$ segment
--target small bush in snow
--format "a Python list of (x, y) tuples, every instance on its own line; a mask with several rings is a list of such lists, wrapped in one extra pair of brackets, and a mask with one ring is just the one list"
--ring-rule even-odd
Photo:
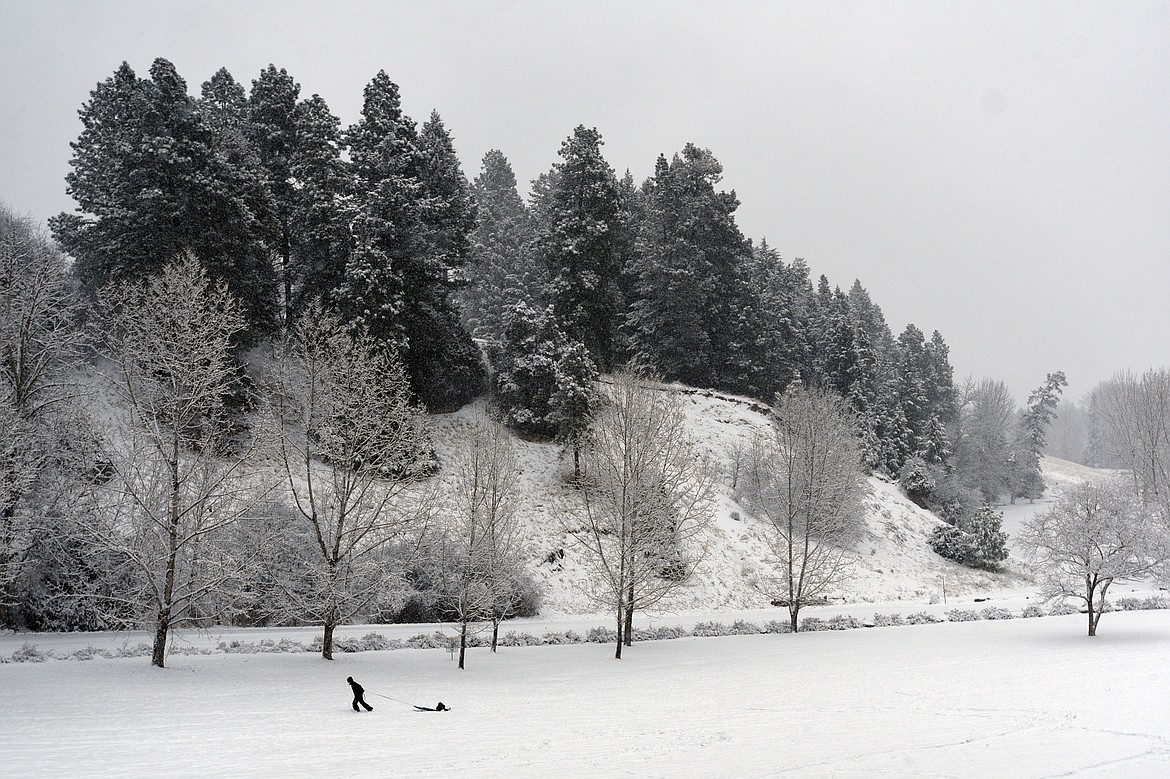
[(954, 622), (959, 622), (976, 621), (980, 619), (979, 614), (973, 610), (965, 609), (954, 609), (946, 613), (947, 621)]
[(1158, 610), (1170, 608), (1170, 600), (1163, 596), (1153, 596), (1144, 598), (1130, 597), (1123, 597), (1118, 600), (1117, 607), (1124, 611), (1141, 610)]
[(897, 613), (888, 615), (880, 614), (875, 613), (873, 621), (875, 627), (883, 627), (902, 626), (906, 624), (901, 615)]
[(799, 626), (801, 632), (818, 632), (832, 629), (822, 618), (816, 617), (806, 617), (800, 621)]
[(1046, 613), (1040, 605), (1034, 604), (1030, 604), (1023, 609), (1021, 613), (1021, 618), (1034, 618), (1046, 616)]
[(592, 643), (606, 643), (615, 642), (618, 636), (615, 629), (604, 627), (594, 627), (587, 632), (586, 641)]
[(405, 640), (405, 646), (412, 648), (447, 648), (448, 644), (447, 637), (441, 632), (437, 631), (432, 634), (417, 634)]
[(732, 635), (757, 635), (763, 632), (759, 625), (742, 620), (736, 620), (727, 631)]
[(906, 624), (911, 625), (932, 624), (942, 622), (943, 620), (933, 615), (926, 612), (919, 612), (908, 615), (905, 620)]
[(1052, 616), (1059, 616), (1079, 613), (1079, 609), (1073, 605), (1062, 602), (1053, 606), (1049, 613)]
[(34, 645), (30, 643), (24, 643), (22, 647), (14, 652), (11, 657), (11, 662), (15, 663), (30, 662), (39, 663), (54, 657), (52, 650), (42, 651)]
[(547, 645), (558, 645), (579, 644), (584, 640), (580, 634), (572, 630), (560, 632), (546, 632), (542, 637), (542, 642)]
[(98, 649), (92, 646), (88, 646), (81, 649), (77, 649), (68, 656), (70, 660), (87, 661), (97, 657), (102, 657), (108, 659), (111, 657), (110, 651)]
[(831, 630), (842, 630), (857, 629), (863, 627), (862, 621), (855, 617), (850, 615), (837, 615), (828, 619), (826, 623)]
[(634, 628), (633, 641), (666, 640), (675, 639), (691, 635), (685, 628), (669, 626), (657, 626), (659, 627), (641, 628)]
[(500, 637), (498, 642), (500, 646), (510, 647), (531, 646), (538, 646), (543, 643), (541, 639), (528, 633), (518, 633), (514, 631), (508, 631), (504, 636)]
[(720, 622), (713, 621), (711, 622), (703, 622), (696, 624), (691, 633), (694, 637), (716, 637), (730, 635), (727, 626)]
[(1001, 607), (990, 606), (983, 609), (980, 613), (981, 618), (985, 620), (1002, 620), (1013, 619), (1014, 615), (1009, 611)]
[(768, 620), (763, 627), (765, 632), (771, 634), (786, 634), (792, 632), (790, 622), (777, 620)]

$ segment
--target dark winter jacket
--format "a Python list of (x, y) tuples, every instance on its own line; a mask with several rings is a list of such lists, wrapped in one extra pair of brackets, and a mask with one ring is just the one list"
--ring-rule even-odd
[(347, 681), (350, 685), (353, 690), (355, 698), (362, 698), (364, 692), (364, 688), (351, 677), (347, 677)]

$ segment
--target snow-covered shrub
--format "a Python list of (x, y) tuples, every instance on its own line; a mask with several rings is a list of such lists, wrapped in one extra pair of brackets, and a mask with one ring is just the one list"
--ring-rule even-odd
[(837, 615), (828, 619), (826, 623), (829, 629), (834, 630), (842, 630), (857, 629), (863, 627), (863, 622), (857, 618), (850, 615)]
[(768, 620), (763, 627), (765, 632), (771, 634), (787, 634), (792, 632), (790, 622), (778, 620)]
[(1055, 605), (1050, 609), (1049, 614), (1052, 616), (1060, 616), (1080, 613), (1077, 607), (1067, 603), (1062, 602)]
[(946, 612), (947, 621), (955, 622), (979, 621), (980, 615), (973, 610), (967, 609), (954, 609)]
[(726, 625), (716, 620), (711, 622), (701, 622), (696, 624), (691, 633), (694, 637), (713, 637), (729, 635), (729, 631)]
[(832, 629), (822, 618), (816, 617), (807, 617), (799, 621), (799, 628), (801, 632), (818, 632)]
[(1170, 608), (1170, 600), (1163, 596), (1153, 596), (1145, 598), (1129, 597), (1124, 597), (1119, 599), (1117, 603), (1118, 608), (1125, 611), (1140, 610), (1158, 610)]
[(54, 658), (53, 650), (42, 650), (30, 643), (24, 643), (22, 647), (14, 652), (11, 657), (11, 662), (16, 663), (28, 662), (39, 663)]
[(440, 631), (437, 631), (431, 634), (417, 634), (405, 640), (405, 646), (412, 648), (447, 648), (449, 643), (445, 634)]
[(1039, 604), (1030, 604), (1023, 609), (1021, 613), (1021, 618), (1034, 618), (1046, 616), (1045, 610)]
[(617, 638), (616, 630), (606, 627), (599, 626), (589, 629), (586, 636), (586, 641), (590, 643), (607, 643), (616, 642)]
[(908, 615), (905, 619), (906, 625), (913, 625), (930, 624), (942, 622), (943, 620), (933, 615), (926, 612), (916, 612)]
[(933, 551), (944, 558), (961, 563), (964, 557), (963, 532), (956, 526), (944, 524), (935, 527), (928, 539), (928, 544)]
[(989, 505), (984, 505), (969, 519), (962, 520), (960, 526), (942, 525), (935, 528), (928, 540), (930, 546), (938, 555), (970, 567), (991, 569), (1007, 558), (1007, 534), (1002, 531), (1002, 514)]
[(121, 647), (113, 651), (113, 657), (118, 658), (130, 658), (147, 657), (152, 655), (153, 649), (152, 645), (144, 642), (143, 641), (131, 647), (128, 642)]
[(899, 474), (898, 483), (906, 497), (921, 508), (927, 508), (929, 499), (934, 492), (936, 484), (925, 461), (919, 457), (912, 457), (906, 461)]
[(547, 645), (558, 645), (579, 644), (584, 640), (580, 634), (572, 630), (568, 630), (561, 632), (546, 632), (542, 637), (542, 642)]
[(875, 613), (873, 621), (875, 627), (883, 627), (902, 626), (906, 624), (905, 620), (902, 618), (901, 614), (897, 613), (888, 615)]
[(1014, 615), (1005, 608), (993, 606), (990, 606), (983, 609), (980, 613), (981, 618), (985, 620), (1002, 620), (1013, 619)]
[(666, 640), (675, 639), (691, 635), (685, 628), (673, 626), (659, 626), (647, 628), (634, 628), (633, 641)]
[(736, 620), (728, 629), (729, 634), (734, 635), (757, 635), (763, 632), (759, 625), (742, 620)]
[(112, 656), (109, 651), (96, 648), (91, 645), (84, 648), (78, 649), (71, 653), (68, 657), (71, 659), (81, 661), (87, 661), (97, 657), (102, 657), (108, 659)]
[(518, 633), (514, 631), (508, 631), (504, 636), (500, 637), (498, 642), (500, 646), (510, 647), (531, 646), (538, 646), (543, 643), (541, 639), (528, 633)]

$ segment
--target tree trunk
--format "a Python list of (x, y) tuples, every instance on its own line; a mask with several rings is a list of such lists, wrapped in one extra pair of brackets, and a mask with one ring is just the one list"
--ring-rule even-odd
[(333, 660), (333, 640), (335, 623), (327, 620), (324, 626), (322, 655), (323, 659), (329, 660)]
[(628, 590), (625, 611), (625, 620), (624, 645), (628, 647), (632, 647), (632, 638), (633, 630), (632, 626), (634, 607), (633, 609), (634, 599), (634, 585), (631, 583)]
[(498, 644), (498, 633), (500, 622), (500, 618), (493, 614), (493, 625), (491, 649), (492, 653), (496, 653)]
[(790, 615), (790, 627), (792, 632), (794, 633), (798, 632), (798, 617), (800, 606), (796, 601), (790, 601), (789, 609)]
[(624, 625), (623, 620), (623, 607), (619, 604), (617, 612), (617, 636), (615, 658), (620, 660), (622, 656), (623, 636), (623, 629)]
[(283, 278), (284, 306), (283, 318), (286, 329), (291, 327), (291, 309), (292, 285), (290, 261), (291, 255), (290, 226), (286, 223), (282, 228), (281, 261), (281, 273)]
[(458, 666), (461, 670), (465, 668), (465, 657), (467, 641), (467, 636), (468, 624), (466, 620), (462, 620), (461, 624), (459, 657)]
[(164, 668), (166, 646), (168, 636), (170, 616), (169, 608), (164, 608), (159, 610), (154, 640), (151, 665), (160, 668)]

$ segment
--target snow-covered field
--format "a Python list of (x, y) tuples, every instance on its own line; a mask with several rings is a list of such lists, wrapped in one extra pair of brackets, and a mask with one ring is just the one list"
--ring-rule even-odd
[[(467, 670), (460, 672), (443, 649), (352, 653), (330, 663), (310, 654), (173, 656), (165, 670), (151, 668), (147, 658), (0, 665), (0, 775), (15, 777), (585, 776), (1146, 777), (1170, 776), (1170, 611), (1107, 613), (1096, 638), (1086, 638), (1083, 615), (799, 634), (687, 639), (638, 643), (617, 662), (610, 644), (471, 650)], [(349, 708), (348, 674), (386, 698), (368, 695), (376, 710), (357, 714)], [(453, 712), (421, 713), (399, 701), (432, 705), (441, 699)], [(53, 637), (38, 636), (42, 649), (54, 648)]]

